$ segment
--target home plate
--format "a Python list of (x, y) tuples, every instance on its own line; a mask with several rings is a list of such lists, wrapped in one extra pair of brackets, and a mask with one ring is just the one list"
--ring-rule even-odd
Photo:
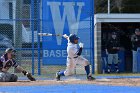
[(103, 82), (108, 82), (112, 80), (106, 78), (102, 78), (100, 79), (96, 79), (96, 81)]
[(74, 77), (71, 77), (64, 80), (69, 81), (73, 81), (82, 80)]

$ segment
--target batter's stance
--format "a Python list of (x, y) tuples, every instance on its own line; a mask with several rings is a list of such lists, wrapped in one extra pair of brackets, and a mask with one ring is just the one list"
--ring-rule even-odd
[(56, 73), (56, 80), (57, 80), (59, 81), (61, 76), (68, 76), (74, 74), (74, 70), (76, 66), (76, 64), (79, 64), (84, 66), (85, 68), (86, 73), (87, 75), (87, 79), (90, 80), (94, 80), (95, 78), (91, 76), (89, 63), (87, 59), (86, 59), (81, 56), (80, 56), (82, 52), (83, 47), (83, 43), (79, 43), (80, 48), (78, 50), (77, 46), (79, 37), (77, 35), (73, 34), (72, 34), (69, 36), (67, 36), (66, 34), (62, 36), (68, 40), (67, 51), (67, 55), (68, 53), (67, 58), (67, 66), (65, 71), (60, 71)]
[(3, 56), (1, 56), (0, 61), (0, 82), (16, 82), (18, 79), (17, 75), (9, 73), (8, 71), (10, 67), (13, 67), (24, 74), (26, 76), (27, 76), (28, 79), (32, 81), (35, 81), (35, 79), (36, 78), (32, 77), (31, 73), (29, 73), (17, 64), (14, 59), (15, 57), (15, 55), (16, 51), (14, 49), (8, 48), (5, 50), (5, 52)]

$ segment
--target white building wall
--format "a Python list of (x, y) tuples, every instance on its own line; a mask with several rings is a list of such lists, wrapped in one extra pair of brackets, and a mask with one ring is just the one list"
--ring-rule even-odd
[(5, 0), (0, 0), (0, 19), (9, 19), (9, 4), (7, 3), (10, 3)]
[[(15, 22), (16, 14), (16, 0), (0, 0), (0, 24), (9, 24), (13, 25), (13, 29), (14, 39), (15, 37), (15, 27), (16, 29), (15, 24), (16, 20)], [(28, 42), (29, 43), (30, 42), (31, 44), (32, 40), (32, 33), (29, 29), (29, 32), (24, 26), (23, 24), (22, 27), (22, 37), (23, 41), (22, 39), (23, 42)], [(12, 4), (13, 8), (13, 20), (9, 20), (9, 3), (12, 2), (13, 6)], [(34, 32), (35, 36), (34, 39), (35, 37), (35, 42), (37, 42), (37, 31)]]
[(6, 24), (5, 23), (13, 25), (13, 22), (11, 21), (6, 20), (9, 19), (9, 3), (12, 2), (13, 4), (13, 20), (15, 17), (15, 4), (16, 0), (0, 0), (0, 25), (1, 23), (4, 24), (2, 23)]

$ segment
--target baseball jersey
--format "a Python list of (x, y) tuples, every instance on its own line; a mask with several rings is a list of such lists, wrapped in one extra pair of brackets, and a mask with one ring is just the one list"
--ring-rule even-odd
[(117, 49), (113, 49), (113, 47), (120, 47), (120, 43), (118, 39), (114, 39), (113, 38), (109, 39), (106, 46), (107, 48), (108, 53), (115, 54), (120, 50)]
[[(134, 36), (133, 34), (131, 38), (133, 50), (137, 51), (137, 48), (140, 47), (140, 36), (134, 34)], [(136, 40), (137, 38), (137, 42)]]
[(78, 51), (77, 44), (73, 44), (69, 42), (68, 41), (67, 52), (69, 58), (73, 58), (78, 56), (77, 53)]
[(3, 54), (5, 55), (1, 56), (0, 61), (0, 71), (2, 71), (7, 72), (10, 67), (17, 67), (19, 65), (14, 61), (16, 60), (12, 59), (8, 60), (7, 55), (8, 54)]

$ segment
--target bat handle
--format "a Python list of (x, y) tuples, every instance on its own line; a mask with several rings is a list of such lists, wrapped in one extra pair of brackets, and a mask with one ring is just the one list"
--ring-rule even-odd
[(48, 36), (52, 36), (53, 35), (49, 33), (45, 34)]
[(38, 33), (39, 36), (43, 36), (43, 33)]
[(38, 33), (39, 36), (52, 36), (52, 34), (48, 33)]

